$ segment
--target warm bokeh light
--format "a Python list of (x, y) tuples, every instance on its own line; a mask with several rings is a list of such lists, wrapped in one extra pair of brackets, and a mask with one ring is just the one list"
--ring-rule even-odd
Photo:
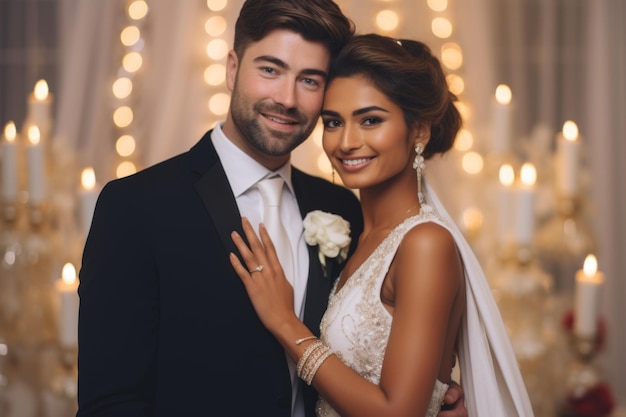
[(123, 45), (129, 47), (136, 44), (139, 40), (141, 36), (141, 33), (138, 27), (130, 25), (124, 28), (120, 35), (120, 39)]
[(48, 85), (46, 81), (42, 79), (41, 79), (36, 82), (34, 89), (34, 94), (35, 98), (39, 101), (43, 101), (47, 98), (49, 93), (49, 89)]
[(225, 18), (221, 16), (211, 16), (205, 23), (205, 31), (208, 35), (216, 37), (222, 35), (226, 30), (227, 26), (227, 22)]
[(137, 52), (130, 52), (125, 55), (122, 61), (122, 65), (125, 70), (129, 73), (134, 73), (138, 71), (141, 67), (143, 63), (143, 58), (141, 54)]
[(145, 0), (136, 0), (131, 3), (128, 8), (128, 16), (134, 20), (138, 20), (143, 19), (147, 15), (148, 11), (148, 6)]
[(462, 165), (463, 169), (466, 173), (474, 175), (478, 174), (482, 171), (484, 163), (481, 155), (476, 152), (471, 151), (462, 156)]
[(223, 10), (227, 5), (228, 1), (226, 0), (207, 0), (207, 6), (210, 10), (215, 12)]
[(95, 173), (94, 169), (92, 167), (88, 167), (84, 169), (83, 170), (81, 174), (81, 184), (84, 190), (93, 190), (96, 184), (96, 180)]
[(462, 66), (463, 62), (463, 56), (461, 48), (457, 43), (452, 42), (448, 42), (443, 45), (441, 49), (441, 55), (442, 63), (448, 68), (452, 70), (457, 70)]
[(464, 91), (465, 87), (465, 83), (463, 78), (457, 74), (448, 74), (446, 77), (447, 83), (450, 91), (457, 96), (461, 95)]
[(377, 25), (381, 30), (386, 31), (392, 31), (398, 28), (399, 22), (399, 18), (398, 14), (394, 11), (390, 10), (382, 10), (377, 13), (375, 20)]
[(220, 60), (226, 56), (229, 50), (228, 44), (225, 40), (221, 39), (214, 39), (207, 44), (206, 51), (208, 57), (214, 60)]
[(122, 128), (129, 126), (132, 122), (134, 117), (132, 109), (128, 106), (121, 106), (114, 111), (113, 116), (113, 121), (117, 127)]
[(514, 171), (512, 166), (509, 164), (504, 164), (500, 167), (499, 172), (499, 178), (500, 184), (501, 184), (508, 187), (512, 185), (514, 183), (515, 177)]
[(116, 80), (113, 84), (112, 89), (113, 94), (116, 98), (121, 99), (128, 97), (132, 93), (133, 85), (132, 80), (126, 77), (121, 77)]
[(124, 161), (119, 164), (116, 170), (116, 177), (118, 178), (122, 178), (133, 174), (137, 172), (137, 168), (136, 168), (135, 164), (129, 161)]
[(463, 101), (455, 101), (454, 104), (459, 112), (464, 122), (470, 121), (473, 115), (471, 108)]
[(220, 85), (225, 82), (226, 72), (226, 67), (222, 64), (212, 64), (205, 69), (204, 74), (204, 80), (208, 85), (215, 86)]
[(459, 151), (464, 152), (468, 151), (472, 148), (474, 141), (473, 134), (469, 130), (465, 129), (461, 129), (457, 135), (454, 144), (454, 148)]
[(437, 12), (441, 12), (446, 10), (448, 6), (448, 1), (446, 0), (427, 0), (427, 4), (430, 9)]
[(62, 280), (65, 284), (70, 285), (74, 284), (77, 278), (76, 270), (72, 263), (67, 263), (63, 266), (62, 271)]
[(496, 101), (500, 104), (504, 105), (508, 105), (511, 102), (512, 98), (512, 92), (509, 86), (504, 84), (501, 84), (497, 86), (495, 94)]
[(41, 139), (41, 134), (39, 128), (36, 126), (30, 126), (28, 130), (28, 136), (29, 142), (33, 145), (38, 145)]
[(448, 19), (441, 17), (433, 19), (431, 26), (432, 33), (437, 37), (441, 39), (446, 39), (451, 36), (453, 31), (453, 27), (451, 23)]
[(577, 126), (575, 122), (569, 120), (564, 123), (562, 130), (563, 135), (566, 140), (575, 141), (579, 135), (579, 131)]
[(230, 95), (223, 93), (217, 93), (212, 96), (209, 100), (209, 110), (214, 114), (218, 116), (225, 115), (228, 111), (230, 103)]
[(526, 162), (528, 163), (524, 163), (521, 169), (520, 178), (522, 183), (527, 186), (531, 186), (535, 184), (537, 179), (537, 175), (535, 167), (532, 163)]
[(482, 212), (478, 208), (472, 207), (467, 207), (462, 213), (462, 223), (465, 229), (469, 232), (476, 232), (481, 229), (484, 221), (484, 217)]
[(136, 142), (134, 138), (130, 135), (123, 135), (117, 139), (116, 144), (116, 151), (119, 155), (123, 157), (127, 157), (133, 154), (136, 148)]
[(4, 130), (4, 138), (9, 142), (14, 142), (16, 138), (17, 134), (16, 124), (12, 121), (10, 121), (5, 125)]

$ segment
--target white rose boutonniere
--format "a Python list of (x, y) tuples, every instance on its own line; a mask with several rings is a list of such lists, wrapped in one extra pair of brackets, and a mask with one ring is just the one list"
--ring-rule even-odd
[(307, 213), (303, 221), (305, 241), (312, 246), (319, 245), (318, 255), (322, 265), (326, 267), (326, 258), (336, 258), (340, 263), (346, 260), (351, 240), (350, 235), (350, 223), (338, 215), (317, 210)]

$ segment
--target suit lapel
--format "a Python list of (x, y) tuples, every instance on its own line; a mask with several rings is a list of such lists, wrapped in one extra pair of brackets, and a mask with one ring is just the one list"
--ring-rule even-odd
[[(311, 246), (307, 245), (309, 256), (309, 269), (305, 304), (304, 323), (313, 333), (319, 336), (319, 324), (327, 306), (328, 296), (330, 292), (333, 281), (331, 276), (324, 273), (324, 268), (319, 261), (318, 250), (318, 246)], [(317, 196), (312, 192), (312, 187), (307, 187), (306, 175), (294, 168), (292, 170), (292, 180), (300, 211), (303, 218), (311, 211), (319, 208), (319, 204)]]
[(241, 217), (227, 177), (210, 138), (211, 130), (190, 150), (192, 171), (196, 172), (199, 177), (193, 186), (201, 199), (211, 218), (213, 223), (227, 253), (237, 251), (230, 237), (231, 232), (235, 230), (243, 235), (241, 224)]

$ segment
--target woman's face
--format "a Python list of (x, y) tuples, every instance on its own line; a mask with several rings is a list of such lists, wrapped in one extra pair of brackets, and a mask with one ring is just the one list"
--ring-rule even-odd
[(362, 75), (335, 78), (327, 88), (321, 114), (324, 126), (323, 147), (331, 162), (347, 187), (361, 189), (381, 184), (408, 172), (412, 175), (412, 163), (414, 159), (414, 149), (417, 139), (417, 129), (409, 129), (405, 121), (402, 109), (378, 89), (369, 79)]

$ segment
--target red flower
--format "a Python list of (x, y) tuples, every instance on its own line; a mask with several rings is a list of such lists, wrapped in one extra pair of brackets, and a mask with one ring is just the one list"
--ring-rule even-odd
[(614, 408), (615, 403), (609, 386), (605, 383), (600, 383), (586, 392), (582, 397), (569, 396), (567, 399), (567, 404), (573, 415), (581, 417), (601, 417), (608, 416)]

